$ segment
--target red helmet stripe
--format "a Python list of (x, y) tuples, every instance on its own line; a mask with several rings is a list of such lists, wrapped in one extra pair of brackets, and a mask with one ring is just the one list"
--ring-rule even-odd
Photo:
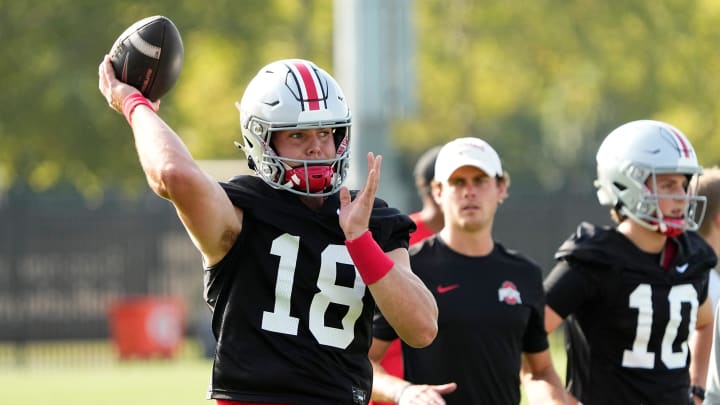
[(301, 62), (295, 62), (294, 65), (297, 70), (300, 74), (306, 94), (306, 101), (308, 105), (309, 110), (320, 110), (320, 105), (317, 86), (307, 65)]
[(689, 158), (690, 156), (690, 152), (688, 147), (683, 136), (678, 133), (674, 128), (670, 128), (678, 143), (680, 144), (681, 150), (684, 155), (684, 157)]

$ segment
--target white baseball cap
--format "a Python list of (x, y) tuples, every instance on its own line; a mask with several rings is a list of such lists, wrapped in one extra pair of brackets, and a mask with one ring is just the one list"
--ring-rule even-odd
[(475, 167), (485, 172), (488, 176), (495, 177), (499, 177), (503, 176), (503, 171), (500, 159), (497, 153), (488, 143), (481, 139), (472, 137), (455, 139), (443, 146), (438, 155), (435, 165), (434, 180), (441, 182), (446, 182), (453, 173), (462, 166), (470, 166)]

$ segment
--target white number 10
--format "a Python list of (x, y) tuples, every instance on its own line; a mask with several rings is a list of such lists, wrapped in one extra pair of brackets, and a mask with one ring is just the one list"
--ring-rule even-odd
[[(355, 323), (362, 313), (363, 305), (362, 299), (365, 292), (365, 286), (356, 270), (353, 287), (337, 286), (337, 263), (354, 266), (345, 246), (340, 245), (328, 245), (322, 252), (317, 286), (320, 291), (314, 295), (309, 310), (309, 329), (320, 344), (345, 349), (353, 341)], [(299, 237), (284, 233), (273, 241), (270, 253), (280, 257), (275, 293), (275, 304), (272, 312), (263, 311), (262, 329), (290, 335), (298, 335), (299, 319), (290, 315), (292, 293), (299, 246)], [(325, 326), (325, 314), (332, 302), (348, 306), (348, 311), (341, 320), (342, 328)]]
[[(681, 343), (681, 348), (679, 352), (674, 352), (672, 347), (677, 335), (682, 319), (682, 303), (686, 302), (691, 305), (690, 314), (691, 318), (688, 324), (688, 337), (696, 323), (698, 303), (696, 290), (689, 284), (673, 286), (668, 294), (669, 308), (669, 318), (663, 335), (662, 344), (661, 360), (669, 370), (685, 367), (687, 363), (688, 345), (686, 340)], [(651, 333), (653, 320), (652, 291), (651, 286), (647, 284), (640, 284), (630, 295), (630, 307), (639, 309), (635, 339), (631, 350), (625, 350), (623, 354), (622, 366), (627, 367), (653, 369), (655, 360), (655, 353), (647, 351)]]

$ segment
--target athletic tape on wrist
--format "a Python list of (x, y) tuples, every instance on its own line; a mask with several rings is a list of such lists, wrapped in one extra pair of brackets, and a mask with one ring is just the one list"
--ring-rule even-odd
[(357, 238), (352, 240), (346, 240), (345, 244), (358, 272), (366, 285), (372, 284), (376, 282), (391, 270), (394, 265), (394, 263), (382, 250), (375, 240), (374, 240), (370, 231), (367, 231)]
[(132, 119), (131, 119), (134, 109), (140, 105), (144, 105), (151, 109), (154, 113), (156, 111), (148, 99), (144, 97), (141, 93), (132, 93), (126, 97), (123, 101), (122, 111), (128, 123), (132, 126)]

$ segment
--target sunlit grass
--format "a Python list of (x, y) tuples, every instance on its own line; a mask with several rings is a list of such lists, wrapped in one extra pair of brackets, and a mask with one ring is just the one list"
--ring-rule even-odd
[[(187, 342), (173, 359), (162, 359), (119, 361), (110, 342), (104, 341), (85, 342), (57, 342), (19, 346), (0, 343), (0, 404), (111, 405), (147, 404), (152, 405), (208, 405), (214, 403), (204, 399), (211, 372), (211, 361), (202, 357), (198, 345), (193, 342)], [(561, 333), (554, 333), (550, 338), (551, 350), (555, 367), (560, 377), (564, 379), (566, 361)], [(528, 405), (527, 400), (523, 397), (521, 404)]]
[(51, 343), (22, 346), (0, 345), (0, 391), (0, 404), (107, 405), (145, 404), (152, 405), (207, 405), (213, 403), (204, 399), (211, 370), (211, 360), (203, 358), (194, 342), (185, 344), (174, 359), (133, 360), (121, 361), (117, 359), (110, 342), (76, 342), (72, 343)]

